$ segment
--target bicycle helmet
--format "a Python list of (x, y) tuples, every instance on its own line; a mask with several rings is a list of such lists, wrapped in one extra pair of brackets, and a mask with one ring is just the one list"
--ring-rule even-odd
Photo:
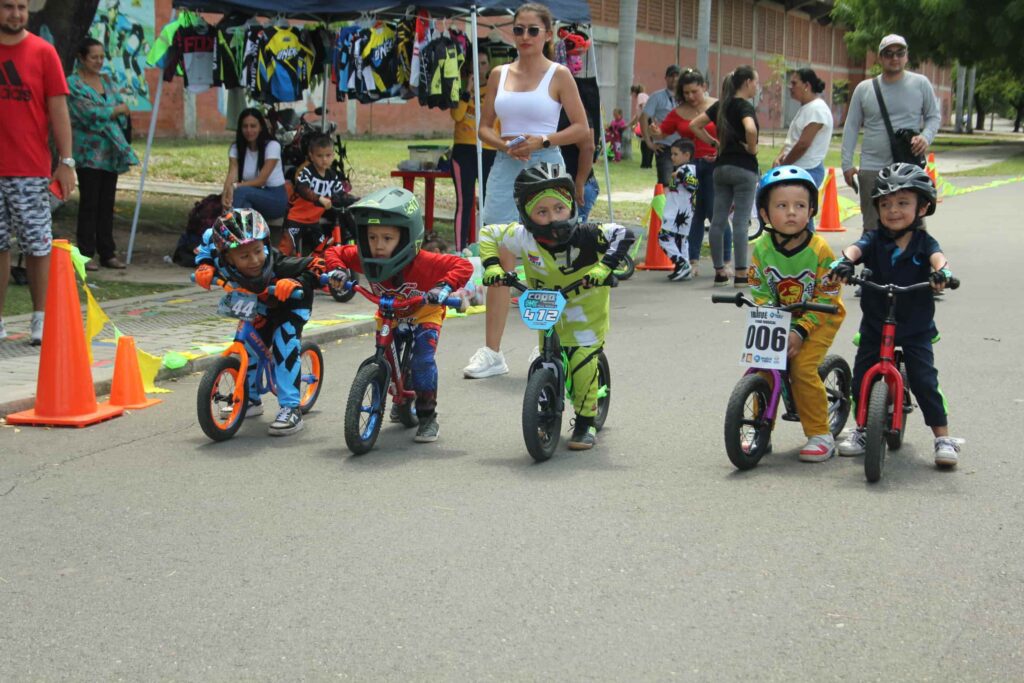
[[(219, 216), (211, 228), (214, 245), (219, 255), (219, 263), (227, 278), (249, 291), (259, 293), (264, 291), (272, 277), (274, 262), (269, 246), (270, 234), (268, 225), (260, 213), (251, 209), (232, 209)], [(260, 274), (255, 277), (246, 276), (236, 269), (226, 258), (226, 254), (232, 250), (252, 242), (262, 242), (267, 256)]]
[[(422, 213), (415, 195), (405, 189), (388, 188), (373, 192), (352, 205), (349, 210), (356, 224), (356, 238), (361, 266), (369, 282), (374, 283), (385, 281), (398, 274), (414, 259), (420, 250), (424, 235), (424, 225)], [(401, 234), (399, 242), (391, 256), (384, 258), (372, 258), (368, 237), (368, 228), (376, 225), (397, 227)]]
[(878, 175), (872, 198), (876, 208), (880, 199), (884, 196), (904, 190), (909, 190), (917, 193), (920, 198), (928, 202), (928, 208), (925, 215), (929, 216), (935, 213), (937, 201), (937, 192), (934, 184), (924, 169), (914, 164), (902, 163), (896, 163), (882, 169)]
[[(575, 199), (575, 184), (571, 177), (566, 174), (562, 166), (543, 162), (537, 165), (527, 168), (520, 172), (516, 178), (513, 190), (514, 198), (522, 224), (536, 239), (548, 245), (561, 246), (568, 242), (579, 221), (579, 217)], [(571, 215), (567, 220), (554, 221), (546, 225), (539, 225), (532, 221), (526, 208), (528, 201), (544, 190), (553, 190), (566, 195), (571, 203)]]
[(811, 217), (816, 215), (818, 208), (818, 188), (813, 179), (807, 171), (796, 166), (789, 165), (774, 168), (763, 175), (757, 188), (756, 203), (757, 208), (767, 210), (767, 202), (771, 187), (796, 184), (805, 186), (809, 190), (810, 199), (809, 208)]

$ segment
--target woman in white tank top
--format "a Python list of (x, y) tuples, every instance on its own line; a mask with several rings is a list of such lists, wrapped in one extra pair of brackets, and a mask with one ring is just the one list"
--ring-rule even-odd
[[(513, 196), (514, 179), (524, 168), (543, 162), (565, 165), (558, 147), (588, 141), (589, 126), (579, 93), (569, 69), (548, 59), (553, 51), (553, 19), (548, 7), (537, 3), (525, 3), (514, 14), (513, 33), (519, 56), (515, 62), (495, 68), (490, 74), (479, 123), (479, 139), (499, 150), (484, 190), (483, 224), (502, 224), (520, 221)], [(464, 371), (465, 377), (480, 378), (507, 373), (508, 369), (499, 347), (511, 301), (506, 287), (490, 287), (486, 299), (486, 346), (477, 351)], [(515, 268), (515, 256), (503, 250), (500, 261), (507, 271)], [(559, 115), (564, 107), (571, 126), (557, 131)], [(577, 183), (577, 203), (583, 204), (583, 183)], [(506, 143), (520, 136), (526, 138), (512, 148)], [(501, 135), (493, 130), (495, 119), (501, 119)]]

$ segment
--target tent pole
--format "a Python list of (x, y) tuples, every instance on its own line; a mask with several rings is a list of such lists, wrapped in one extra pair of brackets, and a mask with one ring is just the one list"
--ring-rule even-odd
[[(483, 165), (482, 156), (482, 143), (479, 137), (479, 130), (481, 111), (479, 61), (479, 40), (478, 7), (474, 4), (471, 8), (471, 16), (473, 56), (474, 98), (475, 109), (474, 124), (477, 135), (475, 140), (477, 167), (477, 207), (475, 224), (476, 238), (479, 242), (479, 233), (482, 226), (482, 217), (484, 201)], [(455, 225), (455, 230), (459, 231), (459, 226)]]
[[(144, 189), (158, 117), (164, 80), (161, 75), (158, 79), (158, 83), (151, 114), (151, 118), (148, 133), (145, 153), (141, 171), (141, 176), (126, 255), (126, 264), (130, 265), (132, 261), (134, 243), (142, 204)], [(170, 19), (173, 22), (177, 13), (176, 9), (172, 8)]]
[(322, 92), (322, 113), (321, 132), (325, 134), (328, 126), (328, 107), (327, 103), (328, 91), (328, 86), (330, 78), (330, 65), (325, 63), (324, 72), (324, 82)]
[[(614, 217), (611, 188), (610, 173), (607, 150), (607, 141), (603, 133), (604, 131), (603, 106), (600, 106), (599, 123), (601, 127), (600, 138), (602, 142), (601, 147), (601, 154), (604, 164), (606, 183), (606, 190), (608, 201), (609, 221), (614, 223)], [(593, 65), (595, 81), (598, 79), (598, 65), (596, 55), (596, 48), (593, 39), (589, 49)]]

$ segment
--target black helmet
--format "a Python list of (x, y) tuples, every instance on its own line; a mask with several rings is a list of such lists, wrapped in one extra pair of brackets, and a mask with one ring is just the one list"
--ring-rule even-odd
[(936, 187), (924, 169), (914, 164), (902, 163), (896, 163), (882, 169), (878, 174), (875, 189), (872, 195), (873, 202), (877, 208), (878, 201), (884, 196), (904, 190), (910, 190), (916, 193), (924, 200), (928, 202), (928, 208), (925, 215), (933, 215), (936, 209), (937, 197)]
[[(261, 293), (266, 289), (272, 276), (274, 264), (274, 254), (270, 248), (270, 235), (269, 228), (265, 220), (259, 212), (251, 209), (233, 209), (223, 213), (214, 223), (211, 229), (213, 241), (219, 255), (219, 261), (229, 279), (245, 289), (255, 293)], [(227, 253), (234, 249), (253, 242), (263, 242), (266, 257), (261, 273), (255, 277), (245, 276), (232, 265), (226, 258)]]
[[(352, 205), (349, 209), (356, 223), (356, 241), (359, 251), (359, 257), (364, 272), (371, 283), (382, 282), (401, 272), (416, 257), (422, 244), (424, 233), (424, 225), (422, 213), (415, 195), (405, 189), (389, 188), (373, 192)], [(392, 226), (399, 229), (401, 234), (399, 242), (391, 256), (387, 258), (372, 258), (368, 238), (368, 228), (375, 225)]]
[[(561, 246), (568, 242), (579, 221), (575, 197), (575, 184), (571, 177), (566, 174), (563, 167), (556, 164), (542, 163), (525, 169), (517, 175), (514, 185), (514, 199), (523, 225), (535, 238), (555, 246)], [(563, 221), (556, 221), (542, 226), (533, 222), (525, 208), (528, 201), (545, 189), (554, 189), (566, 194), (571, 202), (571, 217)]]

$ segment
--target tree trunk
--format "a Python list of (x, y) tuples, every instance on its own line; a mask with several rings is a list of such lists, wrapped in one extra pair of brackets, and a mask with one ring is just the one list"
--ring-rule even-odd
[(33, 12), (30, 18), (29, 30), (38, 35), (49, 33), (67, 74), (71, 70), (78, 44), (87, 34), (95, 16), (100, 0), (43, 0), (39, 3), (42, 7)]
[(961, 134), (964, 130), (964, 113), (965, 101), (966, 79), (966, 69), (963, 64), (957, 63), (956, 107), (955, 118), (955, 131)]
[(976, 113), (976, 123), (974, 127), (977, 130), (985, 131), (985, 119), (986, 113), (985, 106), (979, 97), (976, 94), (974, 102)]
[[(632, 105), (630, 89), (633, 83), (635, 56), (637, 20), (638, 10), (638, 0), (623, 0), (620, 5), (619, 12), (619, 38), (617, 48), (617, 67), (616, 94), (615, 98), (616, 106), (624, 112), (630, 112), (629, 118), (632, 118)], [(628, 132), (623, 141), (624, 158), (631, 158), (632, 145)]]

